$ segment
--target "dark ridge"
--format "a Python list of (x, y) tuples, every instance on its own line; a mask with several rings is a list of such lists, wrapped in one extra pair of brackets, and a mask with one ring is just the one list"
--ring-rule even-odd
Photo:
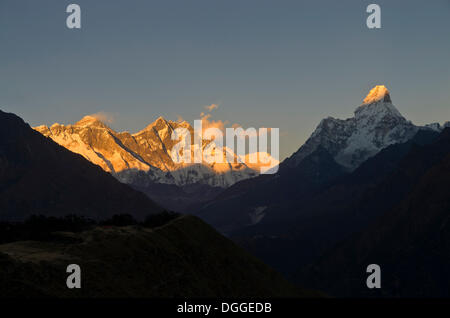
[(116, 214), (129, 214), (138, 219), (143, 219), (146, 215), (162, 211), (162, 209), (143, 194), (120, 182), (97, 166), (89, 162), (79, 155), (69, 151), (34, 130), (20, 118), (13, 114), (0, 111), (0, 219), (20, 221), (31, 215), (62, 216), (72, 214), (95, 219), (105, 219)]

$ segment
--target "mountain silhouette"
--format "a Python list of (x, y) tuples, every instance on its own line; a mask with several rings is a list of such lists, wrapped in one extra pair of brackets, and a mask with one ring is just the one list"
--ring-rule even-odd
[(7, 220), (22, 220), (31, 215), (62, 216), (70, 214), (82, 215), (94, 219), (105, 219), (115, 214), (129, 214), (138, 219), (142, 219), (147, 215), (163, 210), (143, 194), (120, 182), (97, 166), (89, 162), (79, 155), (67, 150), (34, 130), (20, 118), (16, 115), (0, 111), (0, 219)]
[[(450, 260), (448, 251), (450, 246), (450, 198), (448, 185), (450, 181), (450, 128), (446, 128), (434, 143), (427, 145), (415, 145), (399, 164), (397, 169), (374, 192), (387, 194), (380, 189), (392, 189), (403, 184), (412, 183), (407, 194), (390, 208), (380, 211), (380, 216), (365, 229), (343, 241), (310, 266), (302, 270), (298, 280), (310, 286), (315, 286), (335, 295), (345, 296), (426, 297), (450, 297)], [(368, 290), (365, 285), (366, 275), (365, 268), (370, 264), (377, 264), (381, 267), (382, 277), (382, 289)]]
[[(381, 151), (376, 155), (365, 162), (353, 172), (341, 174), (322, 186), (317, 191), (285, 201), (278, 205), (266, 210), (267, 215), (260, 223), (236, 230), (230, 234), (235, 240), (272, 266), (288, 275), (294, 275), (298, 269), (314, 261), (325, 253), (336, 244), (367, 227), (386, 211), (405, 198), (412, 189), (417, 181), (417, 176), (402, 173), (401, 169), (409, 160), (409, 155), (416, 149), (434, 142), (440, 134), (430, 131), (420, 131), (413, 139), (405, 143), (392, 145)], [(439, 155), (434, 156), (430, 153), (429, 161), (423, 163), (421, 168), (423, 172), (438, 160)]]

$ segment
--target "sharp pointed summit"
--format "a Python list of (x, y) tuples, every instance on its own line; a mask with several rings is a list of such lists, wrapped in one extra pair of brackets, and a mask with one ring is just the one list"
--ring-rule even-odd
[(383, 85), (378, 85), (371, 89), (369, 93), (363, 101), (363, 105), (365, 104), (369, 104), (382, 101), (383, 102), (392, 103), (389, 90)]
[(311, 136), (301, 148), (289, 158), (287, 159), (290, 165), (296, 166), (307, 156), (313, 152), (319, 146), (325, 148), (334, 158), (338, 163), (350, 170), (353, 170), (370, 157), (389, 145), (404, 142), (412, 138), (419, 128), (404, 118), (392, 103), (389, 90), (383, 85), (378, 85), (371, 89), (369, 93), (363, 101), (363, 104), (356, 108), (354, 117), (343, 120), (330, 117), (323, 119), (319, 124)]
[(132, 135), (137, 136), (144, 133), (145, 133), (149, 131), (156, 131), (156, 132), (164, 129), (168, 130), (172, 129), (171, 125), (170, 124), (164, 117), (161, 116), (156, 119), (156, 120), (149, 124), (143, 129)]
[(167, 126), (169, 125), (167, 120), (162, 116), (161, 116), (157, 118), (154, 122), (147, 126), (148, 127), (163, 126)]
[(110, 129), (103, 121), (96, 116), (94, 115), (87, 115), (74, 124), (74, 126), (85, 127), (89, 126), (90, 127), (94, 127)]
[(362, 105), (359, 106), (355, 111), (355, 117), (359, 122), (363, 122), (368, 120), (375, 121), (379, 122), (389, 118), (394, 119), (398, 121), (406, 121), (406, 120), (397, 109), (393, 104), (390, 95), (389, 90), (383, 85), (378, 85), (371, 89), (369, 93), (364, 100)]
[(80, 120), (75, 124), (91, 123), (99, 121), (95, 116), (89, 115), (84, 116), (81, 120)]

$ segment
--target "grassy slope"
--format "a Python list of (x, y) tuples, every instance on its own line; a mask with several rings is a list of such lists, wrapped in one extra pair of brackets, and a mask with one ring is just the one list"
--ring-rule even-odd
[[(256, 296), (265, 297), (314, 296), (297, 290), (276, 272), (218, 233), (196, 217), (182, 216), (159, 228), (149, 229), (138, 227), (97, 227), (91, 230), (77, 234), (69, 233), (61, 234), (61, 241), (45, 242), (24, 241), (0, 245), (0, 296), (101, 297), (237, 297)], [(82, 267), (82, 288), (78, 290), (69, 290), (66, 286), (66, 266), (74, 262)]]

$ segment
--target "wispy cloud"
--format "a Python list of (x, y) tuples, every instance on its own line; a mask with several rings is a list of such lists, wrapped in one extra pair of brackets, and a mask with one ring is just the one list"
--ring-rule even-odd
[(210, 112), (214, 110), (214, 109), (218, 109), (219, 105), (218, 104), (214, 104), (214, 103), (208, 106), (204, 106), (206, 107), (204, 108)]
[(203, 130), (210, 128), (217, 128), (223, 131), (225, 131), (225, 126), (229, 123), (228, 121), (216, 120), (212, 120), (210, 119), (212, 115), (210, 114), (204, 114), (203, 111), (200, 115), (202, 122), (202, 126)]
[(93, 117), (102, 122), (110, 124), (115, 122), (115, 115), (111, 113), (101, 111), (90, 115), (89, 116)]
[(225, 126), (229, 124), (229, 122), (228, 121), (216, 120), (211, 120), (212, 114), (210, 113), (214, 110), (219, 108), (219, 104), (212, 103), (211, 105), (205, 106), (204, 107), (207, 112), (202, 112), (200, 113), (200, 117), (202, 121), (202, 130), (204, 131), (205, 129), (212, 128), (217, 128), (223, 131), (224, 133), (225, 129)]

